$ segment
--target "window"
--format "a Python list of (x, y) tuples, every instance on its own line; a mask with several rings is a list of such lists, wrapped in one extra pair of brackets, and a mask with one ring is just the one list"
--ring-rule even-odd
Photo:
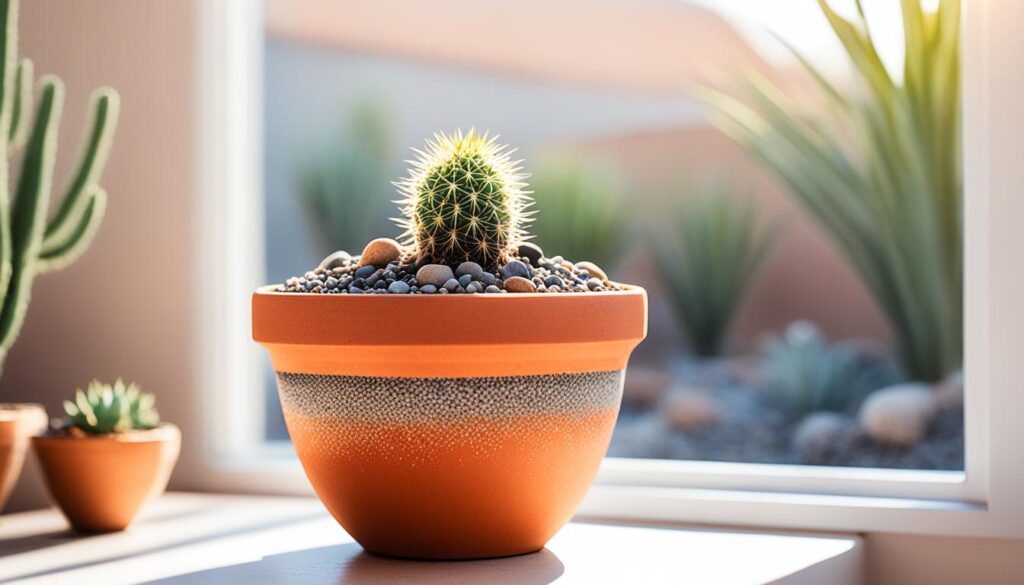
[[(207, 106), (206, 190), (221, 184), (223, 198), (200, 203), (199, 239), (217, 251), (197, 261), (200, 271), (243, 256), (238, 289), (215, 299), (199, 293), (206, 376), (200, 382), (220, 412), (230, 412), (228, 439), (212, 445), (223, 481), (257, 490), (285, 490), (304, 485), (286, 446), (271, 375), (256, 347), (237, 340), (248, 318), (237, 300), (262, 281), (275, 282), (314, 266), (329, 249), (348, 248), (388, 231), (387, 183), (402, 173), (403, 151), (437, 130), (474, 126), (499, 132), (526, 157), (543, 214), (587, 214), (595, 228), (569, 239), (539, 219), (537, 243), (549, 250), (592, 250), (616, 278), (645, 285), (652, 295), (652, 334), (631, 361), (625, 404), (607, 462), (584, 512), (636, 517), (850, 529), (897, 527), (913, 516), (923, 531), (945, 525), (966, 533), (994, 532), (986, 515), (1021, 466), (1005, 456), (1013, 425), (995, 425), (1006, 414), (988, 411), (1020, 376), (1005, 353), (1013, 319), (990, 314), (1019, 284), (997, 268), (1009, 261), (995, 234), (1015, 234), (994, 208), (1012, 204), (984, 196), (1008, 185), (997, 181), (993, 145), (1014, 143), (989, 124), (1001, 104), (989, 100), (1001, 87), (989, 76), (992, 65), (978, 29), (997, 25), (989, 9), (969, 2), (964, 54), (965, 96), (965, 333), (947, 336), (966, 348), (967, 397), (938, 405), (924, 436), (909, 448), (882, 447), (857, 428), (865, 395), (898, 382), (926, 378), (950, 390), (959, 359), (899, 352), (899, 310), (888, 309), (863, 272), (828, 235), (838, 229), (807, 210), (788, 183), (750, 155), (757, 145), (737, 146), (708, 122), (709, 105), (693, 89), (710, 83), (745, 107), (758, 99), (742, 86), (742, 63), (795, 100), (803, 117), (833, 124), (806, 71), (759, 30), (772, 26), (845, 91), (857, 81), (838, 67), (844, 56), (813, 3), (791, 0), (792, 8), (770, 11), (740, 2), (654, 2), (641, 5), (572, 1), (537, 26), (539, 8), (468, 3), (464, 17), (497, 20), (516, 35), (468, 26), (458, 38), (439, 25), (426, 28), (414, 2), (400, 11), (370, 3), (267, 2), (265, 15), (234, 2), (206, 14), (207, 49), (220, 56), (207, 63), (201, 98)], [(733, 322), (724, 335), (687, 329), (686, 307), (672, 287), (672, 266), (687, 263), (686, 220), (701, 213), (727, 217), (740, 236), (754, 233), (755, 252), (772, 248), (757, 270), (744, 271)], [(890, 73), (899, 74), (902, 32), (898, 10), (892, 3), (866, 3), (875, 41)], [(823, 410), (817, 425), (846, 438), (809, 454), (795, 437), (808, 416)], [(793, 398), (779, 384), (824, 375)], [(345, 196), (345, 212), (333, 215), (323, 201)], [(574, 192), (605, 203), (574, 208)], [(852, 133), (838, 144), (862, 154)], [(714, 208), (725, 197), (744, 202), (735, 208)], [(783, 13), (807, 15), (807, 20), (769, 19)], [(469, 55), (459, 47), (472, 41), (480, 48)]]

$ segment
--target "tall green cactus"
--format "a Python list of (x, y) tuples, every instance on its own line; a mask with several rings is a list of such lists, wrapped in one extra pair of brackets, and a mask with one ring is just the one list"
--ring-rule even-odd
[[(33, 69), (31, 61), (17, 58), (17, 45), (19, 0), (0, 0), (0, 137), (8, 137), (0, 142), (0, 367), (21, 330), (31, 295), (31, 286), (36, 275), (65, 267), (78, 258), (87, 248), (99, 226), (105, 210), (107, 195), (98, 182), (109, 150), (119, 111), (119, 96), (112, 88), (102, 88), (94, 92), (91, 102), (91, 117), (80, 159), (69, 181), (57, 212), (47, 220), (64, 89), (59, 77), (45, 76), (39, 80), (39, 99), (34, 118), (28, 115), (33, 107)], [(24, 149), (17, 181), (11, 191), (10, 156), (20, 149)]]

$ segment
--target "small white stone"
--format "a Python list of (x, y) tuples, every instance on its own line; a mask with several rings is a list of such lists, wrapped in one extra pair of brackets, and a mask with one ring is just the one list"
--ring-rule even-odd
[(930, 386), (920, 383), (907, 383), (884, 388), (873, 393), (864, 401), (859, 413), (859, 421), (862, 428), (869, 437), (877, 442), (893, 446), (908, 447), (920, 442), (926, 436), (929, 426), (937, 411), (937, 403)]
[(592, 278), (597, 278), (604, 282), (608, 282), (608, 277), (604, 271), (594, 263), (587, 261), (583, 261), (575, 263), (575, 268), (579, 270), (586, 270)]
[(939, 408), (943, 410), (952, 410), (963, 406), (963, 371), (958, 369), (945, 378), (943, 381), (935, 385), (934, 390), (936, 402)]

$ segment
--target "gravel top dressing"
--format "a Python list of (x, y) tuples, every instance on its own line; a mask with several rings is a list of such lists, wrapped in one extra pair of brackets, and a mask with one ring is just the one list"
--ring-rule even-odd
[(492, 272), (471, 261), (462, 262), (455, 266), (411, 261), (402, 258), (403, 248), (394, 240), (378, 239), (369, 243), (361, 256), (354, 257), (344, 252), (336, 252), (327, 257), (317, 268), (302, 275), (290, 278), (277, 288), (278, 292), (334, 294), (471, 294), (595, 292), (624, 290), (622, 286), (609, 280), (601, 268), (589, 262), (570, 263), (559, 256), (547, 258), (538, 246), (527, 243), (517, 246), (517, 257), (501, 264)]

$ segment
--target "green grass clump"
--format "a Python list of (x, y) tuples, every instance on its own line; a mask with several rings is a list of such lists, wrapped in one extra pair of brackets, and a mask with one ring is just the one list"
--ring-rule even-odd
[(393, 129), (390, 120), (390, 111), (377, 100), (366, 99), (356, 104), (350, 114), (345, 131), (337, 142), (316, 158), (315, 163), (304, 172), (301, 185), (301, 198), (319, 249), (357, 251), (380, 233), (382, 210), (391, 170), (388, 163), (393, 152)]
[(621, 192), (621, 181), (617, 174), (595, 161), (565, 156), (551, 156), (541, 160), (532, 173), (531, 183), (534, 201), (543, 212), (537, 216), (533, 229), (537, 236), (536, 243), (553, 255), (557, 254), (573, 261), (590, 261), (610, 270), (622, 259), (628, 226), (625, 218), (629, 217)]
[(883, 64), (867, 26), (859, 1), (853, 19), (840, 17), (825, 0), (817, 1), (853, 65), (856, 88), (836, 87), (802, 55), (793, 52), (819, 85), (835, 120), (807, 115), (807, 107), (796, 103), (763, 77), (750, 76), (751, 104), (716, 92), (707, 97), (716, 112), (716, 124), (774, 171), (850, 262), (887, 318), (894, 333), (903, 367), (912, 378), (928, 381), (939, 380), (962, 364), (962, 280), (963, 276), (960, 55), (960, 0), (941, 0), (935, 12), (926, 11), (919, 0), (901, 0), (906, 50), (902, 79), (894, 78)]
[(735, 315), (747, 292), (751, 282), (772, 247), (774, 238), (771, 230), (764, 232), (758, 230), (755, 207), (752, 202), (736, 195), (722, 183), (713, 183), (701, 192), (684, 198), (666, 210), (668, 225), (655, 236), (652, 243), (661, 278), (667, 286), (678, 318), (694, 353), (702, 357), (719, 356), (725, 351), (728, 331)]

